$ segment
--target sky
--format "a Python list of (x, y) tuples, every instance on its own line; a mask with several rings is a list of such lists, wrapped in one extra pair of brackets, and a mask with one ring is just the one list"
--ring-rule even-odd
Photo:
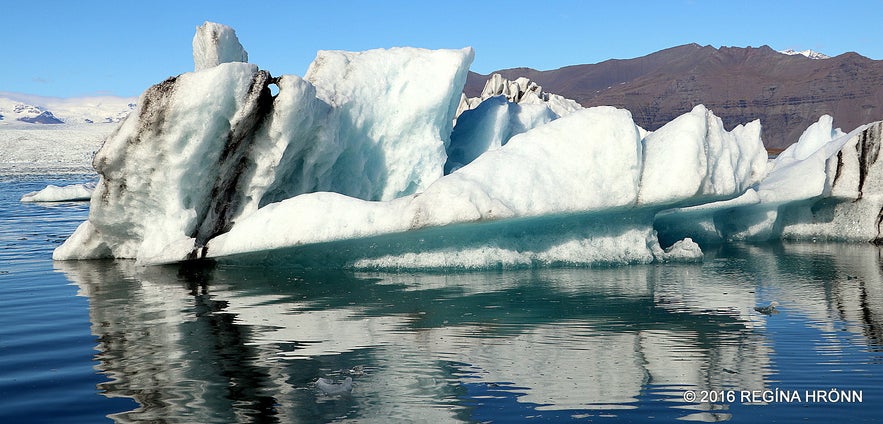
[(0, 1), (0, 91), (59, 97), (103, 95), (136, 96), (155, 83), (193, 69), (191, 41), (196, 27), (207, 20), (233, 26), (251, 61), (274, 75), (289, 74), (304, 75), (317, 50), (362, 50), (400, 46), (431, 48), (475, 48), (472, 70), (484, 74), (500, 69), (520, 67), (548, 70), (564, 66), (638, 57), (669, 47), (692, 43), (703, 45), (744, 47), (768, 45), (775, 49), (812, 49), (832, 56), (853, 51), (875, 60), (883, 60), (883, 26), (875, 23), (883, 13), (883, 0), (851, 1), (712, 1), (690, 0), (655, 1), (523, 0), (495, 1), (466, 0), (422, 1), (409, 0), (347, 1), (157, 0), (136, 2), (47, 0), (35, 1)]

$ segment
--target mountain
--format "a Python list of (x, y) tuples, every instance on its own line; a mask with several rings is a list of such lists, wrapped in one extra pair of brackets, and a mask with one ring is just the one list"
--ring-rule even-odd
[(130, 98), (110, 96), (101, 96), (70, 98), (45, 97), (18, 93), (0, 92), (0, 125), (18, 122), (36, 124), (73, 124), (114, 123), (119, 122), (124, 118), (134, 109), (137, 98)]
[(27, 116), (18, 118), (18, 121), (29, 123), (48, 124), (63, 124), (64, 122), (57, 118), (49, 111), (41, 111), (38, 115), (31, 117)]
[[(704, 104), (722, 119), (727, 128), (756, 119), (761, 119), (765, 144), (769, 149), (781, 149), (796, 141), (804, 130), (824, 113), (835, 117), (835, 125), (849, 131), (862, 124), (883, 119), (883, 61), (872, 60), (855, 53), (848, 53), (822, 60), (812, 59), (802, 54), (789, 55), (778, 52), (767, 46), (756, 48), (723, 47), (719, 48), (690, 44), (671, 48), (634, 59), (612, 59), (596, 64), (576, 65), (548, 71), (540, 71), (528, 68), (507, 69), (496, 72), (511, 80), (523, 75), (542, 86), (544, 91), (559, 94), (575, 100), (584, 106), (611, 105), (631, 110), (636, 123), (649, 130), (656, 129), (699, 104)], [(469, 98), (479, 95), (489, 76), (470, 72), (464, 91)]]

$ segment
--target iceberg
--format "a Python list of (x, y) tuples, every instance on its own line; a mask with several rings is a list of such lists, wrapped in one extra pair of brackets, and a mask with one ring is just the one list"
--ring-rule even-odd
[[(463, 103), (462, 88), (474, 54), (471, 48), (439, 50), (400, 47), (359, 52), (320, 51), (304, 76), (273, 75), (249, 62), (231, 28), (207, 24), (198, 29), (194, 42), (195, 71), (170, 78), (146, 90), (136, 109), (106, 141), (92, 163), (101, 177), (91, 197), (89, 218), (52, 254), (56, 260), (126, 258), (146, 265), (198, 260), (367, 269), (520, 267), (641, 263), (702, 260), (701, 244), (721, 240), (845, 235), (839, 225), (861, 214), (855, 237), (880, 238), (876, 220), (882, 205), (876, 160), (879, 150), (880, 124), (864, 126), (848, 134), (832, 129), (832, 120), (824, 117), (801, 140), (769, 164), (758, 120), (726, 130), (721, 120), (702, 104), (651, 133), (637, 126), (628, 111), (611, 107), (583, 108), (569, 100), (549, 95), (524, 78), (511, 82), (493, 76), (479, 101)], [(231, 56), (219, 51), (243, 51)]]
[(689, 235), (705, 243), (717, 243), (736, 240), (763, 241), (780, 239), (822, 241), (883, 242), (883, 235), (880, 217), (883, 210), (883, 170), (878, 162), (883, 121), (860, 126), (847, 134), (833, 126), (833, 117), (824, 114), (817, 122), (808, 127), (799, 140), (771, 161), (768, 176), (737, 199), (724, 202), (713, 202), (694, 207), (678, 208), (662, 212), (656, 217), (656, 227), (662, 240), (675, 240)]
[(90, 200), (95, 185), (87, 183), (88, 184), (76, 184), (64, 186), (49, 185), (38, 191), (30, 192), (23, 195), (20, 200), (22, 202), (56, 202), (79, 201), (86, 201)]
[[(441, 176), (457, 103), (473, 53), (471, 49), (430, 51), (411, 47), (363, 52), (320, 52), (304, 78), (285, 75), (276, 78), (252, 64), (237, 61), (221, 63), (198, 70), (171, 78), (146, 90), (134, 111), (106, 141), (92, 162), (100, 178), (90, 202), (90, 217), (52, 256), (57, 259), (130, 258), (146, 263), (165, 263), (195, 258), (209, 240), (230, 230), (235, 222), (268, 205), (305, 193), (332, 192), (358, 199), (385, 201), (422, 191)], [(280, 87), (277, 96), (271, 95), (270, 84)], [(199, 28), (196, 39), (201, 39), (204, 26)], [(194, 58), (206, 56), (195, 49)]]

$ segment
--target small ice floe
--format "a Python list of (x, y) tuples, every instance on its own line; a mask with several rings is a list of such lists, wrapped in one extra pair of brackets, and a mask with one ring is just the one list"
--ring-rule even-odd
[(332, 380), (324, 378), (320, 378), (316, 381), (316, 385), (325, 395), (334, 395), (347, 394), (351, 392), (353, 387), (353, 381), (352, 377), (347, 377), (341, 382), (335, 382)]
[(364, 366), (360, 365), (357, 365), (345, 371), (347, 374), (357, 376), (361, 376), (365, 375), (365, 373)]
[(767, 315), (778, 314), (778, 310), (775, 308), (780, 304), (776, 301), (772, 301), (768, 306), (757, 306), (753, 309), (762, 314)]
[(92, 192), (94, 189), (94, 184), (73, 184), (75, 185), (61, 186), (49, 185), (41, 190), (28, 193), (23, 195), (20, 200), (22, 202), (54, 202), (77, 201), (83, 201), (90, 200)]

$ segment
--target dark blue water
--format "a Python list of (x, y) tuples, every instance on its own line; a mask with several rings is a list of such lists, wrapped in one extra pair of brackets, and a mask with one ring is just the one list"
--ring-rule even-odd
[[(869, 245), (814, 244), (740, 245), (708, 250), (703, 264), (637, 266), (599, 269), (556, 269), (457, 273), (369, 273), (245, 268), (228, 265), (142, 268), (125, 261), (53, 263), (50, 252), (88, 215), (87, 203), (44, 205), (18, 203), (21, 194), (51, 184), (83, 182), (86, 176), (59, 179), (0, 177), (0, 422), (159, 422), (180, 423), (277, 422), (667, 422), (679, 420), (751, 422), (877, 421), (883, 412), (883, 277), (879, 248)], [(349, 376), (353, 390), (329, 396), (316, 387), (318, 377), (340, 382)], [(765, 315), (753, 307), (779, 301), (778, 313)]]

